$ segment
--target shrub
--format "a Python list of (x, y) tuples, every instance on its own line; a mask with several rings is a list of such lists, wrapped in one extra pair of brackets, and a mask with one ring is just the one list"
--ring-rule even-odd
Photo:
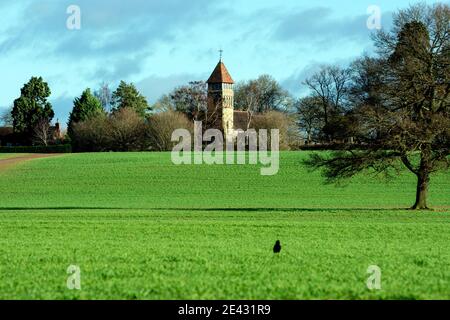
[[(290, 150), (298, 141), (300, 139), (299, 136), (294, 119), (290, 116), (284, 113), (276, 111), (269, 111), (259, 115), (255, 115), (252, 120), (252, 127), (257, 130), (264, 129), (270, 130), (271, 129), (278, 129), (280, 136), (280, 150)], [(269, 145), (270, 147), (270, 134), (268, 131)]]
[(108, 116), (101, 114), (87, 120), (73, 124), (72, 129), (72, 144), (75, 151), (86, 151), (90, 152), (101, 151), (107, 151), (110, 146), (110, 142)]
[(108, 116), (100, 114), (85, 121), (73, 124), (73, 138), (72, 142), (76, 151), (94, 152), (111, 151), (139, 151), (146, 148), (146, 143), (145, 139), (146, 127), (145, 121), (135, 110), (128, 108), (123, 108)]
[(145, 149), (146, 146), (145, 137), (146, 126), (145, 121), (134, 109), (128, 108), (121, 108), (112, 114), (108, 122), (108, 127), (110, 142), (110, 149), (116, 151), (139, 151)]
[(193, 122), (189, 120), (185, 114), (179, 112), (173, 111), (167, 111), (153, 115), (148, 118), (148, 129), (147, 133), (148, 141), (151, 150), (164, 151), (170, 151), (176, 143), (171, 141), (171, 137), (174, 130), (179, 129), (186, 129), (191, 132), (193, 132)]

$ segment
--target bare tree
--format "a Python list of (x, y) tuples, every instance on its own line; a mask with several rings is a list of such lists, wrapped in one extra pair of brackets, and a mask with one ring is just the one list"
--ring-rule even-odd
[(255, 79), (241, 82), (236, 85), (235, 90), (235, 109), (245, 111), (248, 113), (248, 125), (250, 125), (254, 114), (257, 113), (262, 113), (270, 111), (291, 111), (294, 103), (294, 100), (287, 90), (283, 89), (279, 83), (270, 75), (262, 75)]
[(169, 96), (171, 101), (170, 103), (165, 99), (164, 104), (167, 106), (173, 106), (173, 108), (164, 108), (169, 110), (171, 109), (185, 114), (190, 119), (203, 122), (203, 130), (206, 130), (210, 128), (221, 128), (222, 106), (222, 99), (219, 95), (213, 96), (208, 96), (208, 88), (206, 83), (202, 81), (192, 81), (187, 85), (176, 88)]
[(13, 107), (12, 106), (2, 111), (2, 113), (0, 115), (0, 123), (3, 123), (4, 126), (11, 126), (13, 125), (12, 110)]
[(99, 89), (94, 92), (95, 97), (99, 100), (104, 110), (108, 112), (112, 111), (111, 110), (112, 96), (112, 92), (110, 88), (109, 89), (109, 84), (105, 82), (102, 82)]
[(362, 171), (368, 171), (390, 175), (393, 169), (398, 171), (402, 165), (417, 177), (416, 200), (411, 209), (427, 209), (428, 192), (431, 176), (435, 172), (449, 168), (450, 138), (450, 6), (438, 4), (433, 6), (417, 5), (401, 11), (394, 16), (394, 27), (390, 33), (380, 32), (376, 38), (376, 44), (379, 49), (378, 65), (374, 79), (381, 79), (381, 83), (367, 87), (372, 92), (366, 92), (366, 96), (377, 97), (375, 105), (367, 104), (359, 111), (361, 149), (353, 149), (341, 150), (331, 155), (314, 154), (306, 163), (314, 168), (325, 168), (324, 173), (328, 180), (333, 181), (350, 177)]
[(207, 110), (207, 84), (202, 81), (192, 81), (187, 85), (176, 88), (170, 95), (170, 99), (171, 99), (176, 111), (182, 112), (186, 114), (190, 119), (197, 120), (202, 120), (203, 115)]
[(170, 95), (166, 94), (162, 96), (161, 96), (152, 107), (153, 111), (157, 113), (162, 112), (175, 111), (176, 107), (175, 107), (174, 103), (171, 98)]
[[(336, 66), (323, 66), (319, 71), (309, 78), (305, 80), (304, 84), (311, 90), (313, 98), (315, 97), (321, 101), (321, 105), (323, 117), (324, 126), (328, 125), (333, 115), (338, 114), (344, 110), (346, 105), (345, 101), (348, 90), (348, 85), (350, 81), (350, 70), (341, 68)], [(331, 140), (332, 136), (328, 138)]]
[(34, 128), (34, 141), (38, 143), (47, 146), (50, 140), (51, 140), (50, 125), (48, 119), (43, 119), (43, 118), (38, 121), (37, 122)]
[(317, 139), (323, 127), (323, 112), (320, 99), (311, 96), (300, 99), (296, 104), (296, 108), (298, 117), (298, 122), (300, 129), (306, 132), (307, 144), (311, 144), (314, 138)]

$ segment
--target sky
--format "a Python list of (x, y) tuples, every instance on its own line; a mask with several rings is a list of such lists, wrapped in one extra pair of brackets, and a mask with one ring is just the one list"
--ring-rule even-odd
[[(380, 7), (382, 28), (389, 29), (392, 22), (392, 13), (420, 1), (406, 0), (313, 0), (131, 0), (0, 0), (0, 108), (9, 107), (20, 94), (20, 88), (33, 76), (42, 76), (52, 90), (50, 100), (55, 111), (55, 120), (66, 122), (74, 98), (88, 87), (94, 90), (104, 81), (114, 89), (121, 80), (134, 83), (150, 103), (154, 103), (160, 96), (189, 81), (206, 80), (219, 60), (219, 50), (223, 49), (223, 60), (235, 81), (242, 81), (255, 78), (262, 74), (270, 74), (295, 96), (302, 96), (306, 91), (301, 82), (324, 64), (346, 65), (362, 54), (372, 54), (374, 50), (367, 25), (369, 5)], [(67, 12), (70, 5), (76, 5), (81, 10), (80, 29), (67, 28), (67, 20), (72, 21), (73, 11)], [(439, 1), (423, 1), (431, 4)]]

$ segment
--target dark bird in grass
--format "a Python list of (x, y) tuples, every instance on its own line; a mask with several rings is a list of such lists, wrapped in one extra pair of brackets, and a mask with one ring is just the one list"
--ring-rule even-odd
[(281, 247), (280, 240), (277, 240), (273, 248), (274, 255), (275, 254), (276, 254), (280, 253), (281, 249)]

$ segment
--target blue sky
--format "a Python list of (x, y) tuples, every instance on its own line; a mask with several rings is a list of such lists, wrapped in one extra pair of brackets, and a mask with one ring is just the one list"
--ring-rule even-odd
[[(317, 0), (313, 1), (295, 0), (112, 0), (22, 0), (13, 1), (0, 0), (0, 108), (8, 106), (19, 96), (21, 86), (33, 76), (42, 76), (50, 85), (52, 92), (51, 100), (57, 117), (64, 123), (71, 109), (73, 98), (79, 95), (85, 87), (97, 88), (101, 82), (106, 81), (113, 87), (121, 80), (135, 83), (151, 104), (164, 93), (191, 80), (206, 80), (218, 60), (220, 47), (224, 50), (224, 60), (235, 81), (250, 79), (266, 73), (272, 75), (287, 89), (298, 96), (303, 93), (302, 80), (323, 64), (329, 63), (346, 64), (363, 53), (371, 53), (373, 49), (366, 23), (368, 18), (367, 9), (370, 5), (378, 5), (382, 12), (382, 26), (390, 27), (392, 12), (419, 1), (407, 0), (339, 0)], [(66, 21), (69, 16), (66, 12), (68, 5), (78, 5), (81, 10), (81, 30), (69, 30), (66, 26)], [(432, 4), (439, 1), (425, 1)]]

